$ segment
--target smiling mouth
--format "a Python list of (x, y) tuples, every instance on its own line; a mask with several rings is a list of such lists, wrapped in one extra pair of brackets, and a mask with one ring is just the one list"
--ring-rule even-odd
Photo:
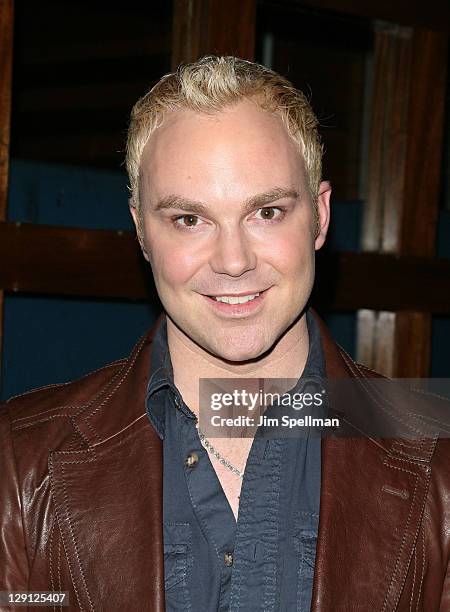
[(216, 301), (229, 304), (244, 304), (248, 302), (253, 300), (263, 292), (256, 292), (258, 293), (247, 294), (239, 296), (232, 295), (216, 296), (207, 296)]
[[(243, 303), (265, 293), (271, 287), (269, 287), (263, 290), (244, 291), (235, 293), (214, 294), (204, 294), (205, 296), (214, 300), (221, 301), (226, 301), (229, 303)], [(239, 302), (235, 301), (239, 299)], [(244, 302), (241, 301), (244, 300)]]
[(243, 292), (239, 294), (207, 295), (203, 295), (215, 308), (222, 312), (238, 315), (252, 312), (261, 302), (270, 288), (264, 290), (251, 292)]

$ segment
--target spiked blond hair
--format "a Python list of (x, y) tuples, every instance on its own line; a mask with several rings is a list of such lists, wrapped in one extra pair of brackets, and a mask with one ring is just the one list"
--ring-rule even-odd
[(195, 62), (180, 66), (177, 71), (163, 76), (157, 84), (135, 104), (132, 110), (127, 141), (126, 164), (130, 183), (131, 205), (135, 206), (140, 220), (139, 174), (142, 152), (150, 136), (162, 123), (165, 113), (180, 109), (189, 109), (199, 113), (214, 114), (246, 98), (252, 98), (264, 109), (279, 116), (303, 157), (310, 190), (314, 203), (317, 199), (321, 178), (323, 149), (317, 129), (318, 121), (305, 95), (293, 86), (290, 81), (262, 65), (230, 56), (206, 56)]

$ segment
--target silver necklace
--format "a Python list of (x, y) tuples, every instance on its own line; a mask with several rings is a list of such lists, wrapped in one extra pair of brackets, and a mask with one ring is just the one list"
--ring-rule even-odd
[(217, 459), (222, 465), (228, 469), (233, 473), (243, 479), (243, 473), (238, 468), (234, 466), (216, 450), (212, 444), (208, 440), (205, 436), (203, 432), (198, 428), (198, 432), (201, 443), (205, 449)]

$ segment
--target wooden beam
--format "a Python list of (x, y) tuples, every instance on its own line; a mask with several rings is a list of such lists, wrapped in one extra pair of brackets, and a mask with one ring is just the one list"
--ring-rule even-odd
[(450, 5), (447, 0), (430, 0), (426, 3), (422, 0), (379, 0), (343, 0), (301, 0), (298, 4), (317, 9), (328, 10), (373, 20), (385, 20), (396, 24), (447, 32), (450, 30)]
[(12, 66), (13, 38), (13, 0), (0, 0), (0, 221), (6, 220), (6, 213), (8, 186), (9, 158), (10, 130), (11, 104)]
[(399, 240), (399, 250), (402, 254), (434, 257), (435, 253), (436, 234), (439, 204), (444, 126), (445, 100), (447, 80), (448, 35), (427, 31), (415, 30), (413, 38), (413, 51), (411, 61), (411, 79), (410, 88), (408, 138), (406, 156), (402, 222)]
[[(0, 223), (0, 288), (13, 292), (17, 292), (140, 300), (148, 300), (154, 291), (149, 267), (141, 256), (137, 241), (131, 232), (59, 227), (29, 224)], [(442, 314), (450, 312), (450, 261), (432, 261), (427, 258), (407, 257), (385, 254), (344, 252), (319, 256), (317, 264), (317, 285), (313, 298), (318, 307), (339, 310), (353, 310), (360, 308), (431, 311)]]
[(409, 115), (408, 110), (411, 75), (412, 42), (413, 32), (411, 28), (389, 27), (384, 25), (375, 32), (373, 103), (369, 157), (368, 194), (364, 213), (362, 235), (362, 249), (370, 251), (397, 252), (399, 246), (399, 236), (402, 220), (403, 196), (405, 187), (406, 155), (408, 140)]
[[(362, 246), (364, 250), (432, 258), (434, 254), (439, 197), (448, 38), (446, 33), (419, 30), (380, 23), (377, 28), (374, 62), (374, 95), (369, 162), (369, 186), (363, 226)], [(429, 375), (431, 314), (413, 306), (410, 312), (359, 312), (358, 317), (357, 358), (365, 364), (389, 376), (420, 377)], [(427, 287), (418, 285), (417, 292), (425, 291)]]
[(56, 227), (43, 225), (12, 223), (0, 223), (0, 287), (8, 291), (93, 297), (106, 297), (128, 299), (144, 299), (149, 297), (148, 288), (144, 271), (144, 261), (141, 256), (137, 239), (129, 232)]
[[(13, 41), (13, 0), (0, 0), (0, 222), (5, 221), (6, 217), (8, 187), (9, 165), (10, 124), (11, 106), (12, 71)], [(1, 382), (3, 335), (3, 325), (4, 293), (0, 288), (0, 382)]]
[(174, 0), (173, 38), (172, 53), (172, 68), (175, 69), (181, 63), (192, 62), (207, 54), (226, 55), (233, 55), (246, 59), (252, 60), (254, 56), (256, 12), (256, 0), (208, 0)]
[[(151, 32), (146, 32), (146, 36), (136, 36), (127, 20), (127, 26), (123, 29), (121, 36), (110, 40), (102, 38), (102, 44), (98, 45), (98, 40), (72, 40), (65, 38), (53, 40), (51, 45), (42, 45), (42, 38), (44, 34), (40, 29), (36, 40), (31, 43), (26, 39), (22, 50), (23, 64), (32, 66), (36, 69), (40, 65), (56, 62), (61, 66), (64, 62), (89, 62), (99, 60), (123, 60), (123, 58), (138, 58), (155, 56), (170, 52), (170, 32), (161, 31), (165, 24), (148, 24), (154, 27)], [(78, 11), (81, 17), (79, 27), (82, 27), (81, 23), (86, 20), (86, 11)], [(72, 21), (71, 25), (73, 29), (68, 34), (69, 38), (71, 33), (75, 36), (75, 25)], [(102, 23), (102, 31), (106, 33), (107, 24)], [(56, 16), (52, 14), (53, 20), (57, 20)]]
[(85, 114), (90, 112), (99, 113), (103, 109), (110, 111), (122, 111), (128, 107), (133, 100), (145, 90), (147, 83), (146, 79), (130, 82), (118, 79), (112, 79), (104, 83), (58, 84), (45, 87), (38, 85), (34, 87), (25, 87), (18, 102), (17, 111), (21, 113), (27, 113), (31, 112), (38, 113), (48, 112), (53, 110), (58, 113), (80, 112), (80, 108)]
[(317, 282), (316, 297), (322, 305), (341, 310), (374, 309), (408, 314), (411, 310), (425, 313), (450, 314), (450, 261), (391, 254), (348, 252), (340, 252), (317, 258)]

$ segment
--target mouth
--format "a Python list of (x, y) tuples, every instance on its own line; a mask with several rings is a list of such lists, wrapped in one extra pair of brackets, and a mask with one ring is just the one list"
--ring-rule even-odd
[(261, 308), (266, 295), (270, 291), (270, 286), (268, 289), (250, 292), (243, 292), (234, 294), (214, 295), (205, 295), (203, 296), (214, 310), (236, 317), (239, 316), (244, 316), (254, 312)]

